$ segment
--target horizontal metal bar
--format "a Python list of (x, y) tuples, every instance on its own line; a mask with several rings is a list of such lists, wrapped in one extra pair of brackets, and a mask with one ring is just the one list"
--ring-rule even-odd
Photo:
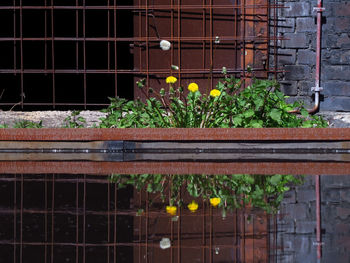
[[(0, 37), (0, 42), (26, 41), (55, 41), (94, 42), (131, 42), (145, 42), (146, 40), (150, 42), (158, 42), (161, 40), (156, 37), (84, 37), (22, 37)], [(220, 45), (228, 44), (227, 41), (232, 41), (234, 45), (234, 43), (238, 41), (242, 42), (267, 41), (276, 39), (277, 40), (284, 40), (288, 39), (281, 36), (258, 36), (220, 36)], [(187, 41), (195, 42), (199, 42), (200, 45), (204, 41), (208, 41), (210, 42), (215, 41), (216, 37), (180, 37), (162, 36), (162, 40), (163, 39), (174, 42), (175, 47), (177, 45), (176, 41), (189, 42)], [(220, 46), (216, 47), (220, 49)]]
[(283, 5), (274, 4), (268, 5), (264, 4), (246, 5), (217, 5), (219, 4), (211, 5), (181, 5), (180, 6), (174, 5), (150, 5), (144, 6), (140, 5), (130, 5), (132, 6), (124, 5), (110, 5), (106, 6), (72, 5), (71, 6), (65, 5), (29, 6), (31, 5), (4, 6), (0, 6), (0, 10), (53, 10), (138, 10), (136, 11), (143, 10), (182, 10), (197, 9), (201, 10), (206, 9), (210, 10), (213, 9), (245, 9), (270, 8), (287, 8)]
[(299, 162), (295, 163), (265, 162), (267, 163), (255, 162), (227, 163), (203, 162), (111, 162), (42, 162), (37, 162), (25, 161), (23, 162), (0, 162), (0, 173), (7, 174), (76, 174), (108, 175), (113, 174), (204, 174), (254, 174), (265, 175), (278, 174), (315, 175), (319, 174), (326, 175), (349, 175), (350, 167), (350, 163)]
[[(131, 70), (126, 70), (120, 69), (114, 70), (86, 69), (88, 70), (80, 69), (21, 69), (0, 69), (0, 73), (5, 74), (18, 74), (22, 73), (27, 74), (73, 74), (71, 73), (78, 74), (84, 74), (82, 73), (91, 74), (123, 74), (148, 75), (152, 76), (158, 74), (169, 74), (171, 70), (153, 69), (148, 71), (138, 70), (137, 69)], [(208, 73), (218, 74), (222, 75), (222, 69), (213, 69), (211, 72), (210, 69), (182, 69), (181, 72), (183, 74), (210, 74)], [(244, 71), (244, 69), (227, 69), (227, 73), (231, 73), (232, 74), (236, 73), (240, 73)], [(252, 68), (252, 71), (266, 71), (266, 69), (262, 68)], [(274, 72), (276, 71), (271, 69), (267, 72)], [(276, 72), (286, 72), (282, 69)]]
[(13, 141), (18, 140), (23, 141), (27, 140), (34, 141), (104, 141), (113, 140), (146, 141), (248, 141), (306, 141), (345, 141), (350, 140), (350, 128), (263, 128), (259, 129), (253, 128), (136, 128), (120, 129), (116, 128), (110, 129), (80, 128), (82, 129), (66, 128), (23, 129), (15, 129), (8, 128), (4, 129), (0, 129), (0, 141)]
[(284, 142), (276, 143), (257, 142), (253, 143), (237, 142), (164, 142), (148, 142), (114, 141), (74, 142), (44, 142), (0, 141), (0, 161), (20, 161), (25, 160), (34, 161), (53, 160), (51, 161), (72, 160), (105, 161), (153, 161), (157, 162), (172, 161), (176, 162), (183, 161), (200, 161), (231, 162), (254, 161), (265, 162), (269, 161), (288, 162), (296, 162), (300, 161), (311, 162), (319, 161), (328, 162), (350, 162), (350, 142), (315, 142), (293, 143)]

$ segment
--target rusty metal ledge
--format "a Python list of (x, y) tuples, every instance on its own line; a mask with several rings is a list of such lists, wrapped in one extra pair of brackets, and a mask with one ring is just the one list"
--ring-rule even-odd
[(288, 141), (305, 141), (309, 140), (320, 141), (337, 141), (350, 140), (350, 128), (264, 128), (260, 129), (248, 128), (237, 128), (233, 129), (227, 128), (166, 128), (162, 129), (156, 128), (134, 129), (107, 129), (85, 128), (80, 129), (58, 128), (45, 128), (43, 129), (0, 129), (0, 140), (5, 141), (90, 141), (97, 140), (101, 141), (112, 140), (160, 141), (192, 141), (196, 140), (207, 141), (220, 141), (231, 140), (252, 141), (256, 140), (263, 141), (275, 140)]
[(310, 175), (346, 175), (350, 174), (350, 163), (311, 163), (307, 162), (291, 163), (269, 162), (271, 163), (215, 163), (211, 162), (207, 163), (189, 162), (135, 162), (133, 163), (127, 162), (35, 162), (0, 162), (0, 173), (5, 174), (88, 174), (99, 175), (122, 174), (204, 174), (257, 174), (264, 175), (279, 174)]

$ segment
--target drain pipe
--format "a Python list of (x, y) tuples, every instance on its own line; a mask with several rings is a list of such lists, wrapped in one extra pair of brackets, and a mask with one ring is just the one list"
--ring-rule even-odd
[[(318, 0), (317, 5), (313, 10), (317, 12), (317, 29), (316, 50), (316, 63), (315, 82), (315, 86), (311, 88), (311, 91), (313, 91), (315, 95), (315, 102), (314, 107), (308, 110), (309, 113), (315, 113), (319, 109), (320, 99), (320, 91), (324, 88), (320, 87), (320, 86), (321, 58), (321, 45), (322, 23), (322, 12), (326, 9), (322, 7), (322, 0)], [(300, 113), (300, 110), (292, 110), (294, 111), (290, 111), (290, 113)]]
[(316, 175), (315, 178), (315, 182), (316, 202), (316, 235), (317, 255), (317, 262), (321, 262), (322, 252), (322, 241), (321, 230), (322, 232), (321, 225), (321, 209), (320, 190), (320, 175)]
[[(315, 113), (319, 109), (320, 97), (320, 92), (322, 89), (320, 86), (320, 75), (321, 67), (320, 69), (321, 59), (321, 45), (322, 23), (322, 12), (326, 9), (322, 7), (322, 0), (317, 0), (317, 6), (313, 10), (317, 12), (317, 28), (316, 51), (316, 63), (315, 82), (315, 86), (311, 90), (315, 92), (315, 104), (313, 108), (309, 110), (309, 113)], [(315, 175), (316, 209), (316, 231), (317, 253), (317, 262), (321, 262), (322, 252), (322, 235), (321, 230), (322, 232), (321, 225), (321, 203), (320, 196), (321, 198), (320, 187), (320, 175)]]

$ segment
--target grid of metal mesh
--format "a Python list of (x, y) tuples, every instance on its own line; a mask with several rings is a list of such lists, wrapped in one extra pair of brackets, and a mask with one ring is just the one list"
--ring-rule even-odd
[[(157, 89), (164, 84), (164, 77), (174, 73), (179, 79), (181, 84), (185, 85), (191, 81), (198, 81), (202, 90), (211, 89), (219, 77), (223, 66), (227, 67), (228, 72), (239, 77), (250, 77), (246, 70), (248, 64), (258, 77), (266, 77), (268, 73), (278, 71), (269, 67), (269, 57), (270, 39), (277, 45), (277, 23), (270, 23), (274, 29), (270, 30), (269, 21), (276, 20), (276, 8), (280, 7), (276, 1), (260, 0), (214, 0), (192, 0), (188, 1), (174, 0), (63, 0), (1, 0), (0, 5), (0, 19), (2, 26), (0, 30), (0, 80), (2, 84), (0, 91), (0, 105), (5, 109), (11, 108), (32, 109), (93, 108), (107, 106), (109, 97), (122, 96), (130, 99), (142, 95), (134, 88), (135, 78), (146, 78), (148, 84)], [(163, 51), (159, 45), (161, 40), (168, 40), (172, 45), (169, 51)], [(180, 71), (171, 70), (171, 65), (179, 65)]]
[[(103, 176), (71, 175), (2, 175), (0, 179), (0, 255), (0, 262), (46, 262), (172, 262), (272, 262), (274, 250), (274, 235), (270, 235), (275, 232), (268, 222), (273, 222), (263, 213), (246, 209), (227, 213), (224, 218), (220, 210), (211, 208), (204, 201), (196, 213), (191, 213), (184, 208), (180, 210), (175, 220), (165, 212), (164, 207), (157, 196), (151, 196), (144, 192), (140, 194), (134, 193), (131, 189), (119, 190)], [(170, 248), (160, 249), (160, 241), (164, 238), (171, 240)]]

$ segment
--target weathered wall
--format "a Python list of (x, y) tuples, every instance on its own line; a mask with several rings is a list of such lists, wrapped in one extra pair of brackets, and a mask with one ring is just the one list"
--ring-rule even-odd
[[(317, 5), (317, 1), (304, 0), (300, 1), (286, 0), (282, 1), (287, 8), (280, 10), (279, 33), (287, 39), (279, 42), (279, 66), (287, 71), (280, 76), (282, 81), (282, 88), (286, 95), (291, 96), (291, 100), (303, 100), (309, 104), (313, 104), (311, 88), (314, 84), (316, 53), (316, 27), (315, 20), (316, 12), (312, 9)], [(323, 1), (325, 9), (323, 16), (327, 18), (322, 28), (322, 45), (321, 86), (325, 89), (321, 92), (323, 96), (320, 106), (321, 114), (325, 113), (331, 122), (331, 127), (350, 127), (346, 122), (344, 116), (340, 116), (335, 113), (331, 114), (324, 111), (350, 111), (350, 1), (338, 0)], [(281, 217), (278, 221), (278, 247), (284, 247), (278, 251), (278, 262), (306, 262), (310, 263), (317, 262), (316, 251), (316, 204), (314, 180), (313, 176), (306, 176), (304, 185), (292, 189), (287, 195), (281, 207)], [(323, 251), (322, 262), (350, 262), (350, 196), (349, 192), (350, 181), (348, 176), (321, 176), (321, 208), (323, 236)]]
[[(305, 101), (309, 104), (312, 104), (311, 89), (314, 85), (316, 54), (316, 33), (317, 29), (315, 21), (316, 13), (313, 9), (317, 4), (316, 0), (286, 0), (278, 2), (283, 3), (286, 7), (279, 10), (279, 31), (280, 35), (288, 39), (279, 42), (279, 67), (287, 71), (280, 76), (283, 85), (283, 91), (293, 99), (301, 99)], [(321, 73), (321, 85), (324, 89), (321, 93), (323, 96), (320, 107), (320, 111), (350, 111), (350, 5), (350, 1), (346, 0), (328, 0), (323, 3), (325, 10), (322, 17), (326, 17), (322, 27), (322, 50)]]

